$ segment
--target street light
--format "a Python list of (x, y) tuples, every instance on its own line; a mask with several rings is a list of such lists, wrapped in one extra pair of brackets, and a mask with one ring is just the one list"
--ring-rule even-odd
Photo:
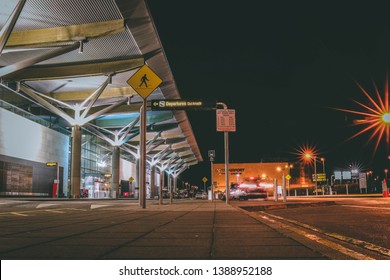
[(323, 173), (325, 173), (325, 158), (321, 158), (320, 160), (322, 161), (323, 167)]
[(290, 179), (288, 179), (287, 182), (287, 195), (290, 196), (290, 180), (291, 178), (290, 173), (291, 168), (293, 168), (293, 165), (291, 164), (289, 165), (287, 165), (284, 167), (288, 169), (288, 174), (290, 177)]
[[(323, 176), (325, 177), (323, 177), (326, 183), (327, 181), (326, 177), (327, 178), (325, 171), (325, 158), (321, 157), (320, 159), (322, 162), (322, 173), (324, 174)], [(323, 195), (325, 195), (324, 189), (324, 185), (326, 184), (321, 184), (322, 194)]]
[(286, 179), (284, 174), (284, 170), (286, 170), (284, 169), (289, 167), (288, 166), (287, 164), (284, 168), (278, 167), (276, 169), (279, 173), (281, 170), (282, 174), (282, 190), (283, 202), (286, 202), (287, 201), (286, 194), (286, 181), (285, 181)]
[(313, 154), (313, 152), (309, 151), (311, 152), (306, 152), (305, 155), (305, 159), (308, 160), (308, 161), (313, 159), (314, 167), (314, 177), (315, 187), (315, 191), (316, 195), (318, 195), (317, 186), (317, 170), (316, 166), (317, 156)]
[[(314, 178), (315, 186), (317, 189), (317, 179), (316, 160), (316, 155), (318, 154), (317, 149), (315, 145), (311, 145), (307, 144), (305, 145), (300, 145), (296, 150), (295, 155), (296, 153), (299, 157), (300, 162), (305, 164), (306, 165), (310, 162), (311, 164), (311, 160), (314, 160), (314, 172), (315, 170)], [(308, 195), (308, 188), (306, 188), (306, 195)]]
[(237, 185), (239, 183), (239, 179), (240, 175), (238, 172), (236, 175), (236, 179)]

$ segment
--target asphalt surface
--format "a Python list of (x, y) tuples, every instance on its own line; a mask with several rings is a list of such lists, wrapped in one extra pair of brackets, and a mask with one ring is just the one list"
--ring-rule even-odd
[[(73, 260), (86, 259), (90, 260), (109, 259), (192, 259), (196, 260), (221, 259), (309, 260), (321, 260), (333, 258), (349, 259), (338, 252), (333, 255), (311, 241), (307, 242), (297, 234), (289, 234), (286, 230), (273, 227), (258, 218), (252, 213), (245, 211), (238, 207), (219, 201), (214, 202), (189, 200), (183, 201), (176, 201), (172, 204), (158, 205), (156, 201), (148, 201), (146, 209), (140, 208), (136, 202), (113, 200), (94, 201), (86, 200), (46, 200), (0, 199), (0, 258), (4, 260), (11, 259)], [(268, 200), (265, 204), (272, 205), (276, 203)]]

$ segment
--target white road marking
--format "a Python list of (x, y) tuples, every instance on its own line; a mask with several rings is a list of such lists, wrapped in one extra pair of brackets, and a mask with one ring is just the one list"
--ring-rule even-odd
[(92, 204), (90, 207), (90, 209), (95, 209), (104, 207), (108, 207), (112, 205), (95, 204)]
[[(296, 227), (291, 226), (286, 224), (282, 224), (282, 227), (287, 228), (287, 229), (307, 238), (318, 243), (319, 243), (332, 249), (340, 252), (354, 259), (359, 260), (374, 260), (374, 259), (366, 255), (357, 252), (347, 248), (341, 245), (336, 243), (322, 238), (317, 235), (309, 233)], [(281, 224), (281, 222), (275, 220), (268, 217), (262, 214), (261, 218), (265, 219), (271, 222)], [(269, 215), (268, 213), (265, 215)], [(273, 216), (275, 215), (270, 215)], [(279, 216), (274, 216), (277, 217)]]
[(368, 206), (352, 205), (339, 205), (343, 207), (359, 208), (375, 209), (387, 210), (390, 211), (390, 207), (384, 207)]
[(41, 208), (53, 206), (58, 205), (56, 204), (45, 203), (43, 204), (39, 204), (35, 207), (37, 208)]
[(374, 251), (387, 256), (390, 256), (390, 249), (385, 248), (371, 243), (339, 234), (335, 233), (330, 233), (312, 226), (303, 223), (290, 219), (275, 215), (263, 212), (262, 213), (270, 216), (276, 219), (289, 222), (290, 223), (297, 225), (301, 227), (306, 228), (311, 230), (328, 236), (349, 243), (369, 250)]
[(10, 212), (11, 214), (19, 216), (29, 216), (29, 215), (17, 212)]

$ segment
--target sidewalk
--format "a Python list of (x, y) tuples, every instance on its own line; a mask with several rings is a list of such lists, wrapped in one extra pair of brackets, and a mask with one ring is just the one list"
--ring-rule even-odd
[(160, 205), (150, 201), (146, 209), (141, 209), (135, 205), (121, 204), (89, 210), (68, 208), (60, 209), (56, 206), (44, 207), (45, 211), (37, 209), (30, 212), (24, 212), (27, 216), (0, 216), (0, 259), (169, 259), (282, 259), (326, 259), (326, 257), (260, 222), (239, 209), (220, 201), (213, 203), (206, 201), (176, 201), (171, 205)]

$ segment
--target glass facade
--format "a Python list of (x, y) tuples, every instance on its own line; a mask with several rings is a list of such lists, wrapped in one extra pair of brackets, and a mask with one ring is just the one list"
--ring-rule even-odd
[(111, 150), (112, 148), (109, 144), (87, 130), (83, 128), (82, 133), (81, 167), (81, 197), (88, 198), (110, 198), (111, 196), (110, 184), (111, 172)]
[[(0, 195), (8, 195), (45, 196), (53, 196), (52, 185), (57, 175), (54, 168), (46, 168), (46, 162), (59, 162), (60, 176), (60, 187), (58, 195), (62, 197), (70, 197), (70, 184), (71, 146), (69, 125), (60, 118), (42, 118), (35, 115), (1, 99), (14, 91), (3, 86), (0, 89), (0, 110), (3, 110), (0, 119), (0, 157), (3, 156), (0, 166)], [(82, 131), (80, 196), (87, 198), (108, 198), (112, 196), (111, 183), (112, 146), (84, 127)], [(121, 156), (119, 186), (125, 186), (129, 185), (128, 189), (129, 196), (137, 197), (138, 191), (136, 160), (133, 155), (121, 150)], [(150, 170), (147, 169), (147, 191), (148, 197), (154, 196), (158, 191), (150, 192), (151, 182)], [(25, 109), (31, 106), (37, 109), (36, 105), (22, 98), (17, 98), (12, 100), (23, 101)], [(159, 172), (156, 170), (155, 186), (160, 185)], [(11, 167), (10, 163), (17, 164), (25, 164), (28, 168), (22, 168), (18, 165)], [(31, 176), (31, 167), (34, 171)], [(119, 196), (123, 196), (120, 192)]]

